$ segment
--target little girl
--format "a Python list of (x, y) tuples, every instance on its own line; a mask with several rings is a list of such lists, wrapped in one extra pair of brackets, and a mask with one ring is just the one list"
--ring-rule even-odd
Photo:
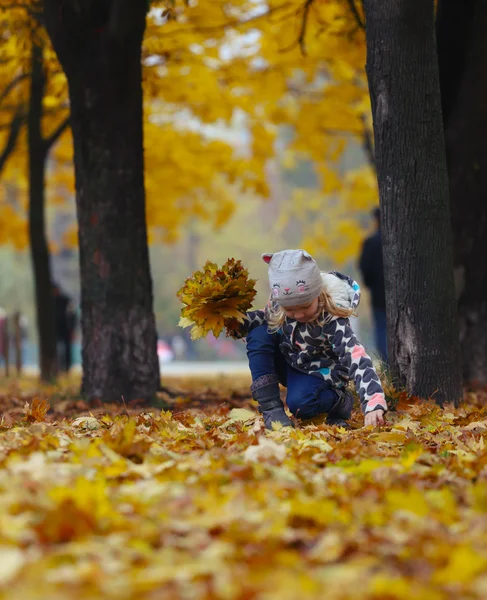
[(327, 423), (348, 426), (346, 421), (351, 415), (353, 399), (346, 387), (350, 379), (354, 379), (367, 425), (383, 424), (387, 406), (381, 384), (373, 365), (363, 346), (357, 341), (349, 320), (360, 299), (360, 288), (352, 279), (337, 272), (321, 273), (314, 259), (304, 250), (286, 250), (273, 254), (263, 254), (263, 259), (269, 266), (270, 298), (265, 310), (247, 312), (245, 321), (239, 328), (236, 337), (246, 337), (248, 358), (253, 382), (251, 387), (253, 398), (258, 402), (267, 429), (271, 429), (273, 421), (285, 426), (292, 426), (280, 398), (279, 383), (287, 387), (287, 406), (294, 416), (307, 419), (323, 414), (327, 414)]

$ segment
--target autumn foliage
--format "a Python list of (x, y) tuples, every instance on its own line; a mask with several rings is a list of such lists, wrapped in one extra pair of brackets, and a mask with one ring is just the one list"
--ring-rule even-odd
[[(2, 513), (0, 523), (0, 592), (3, 600), (46, 598), (152, 600), (158, 598), (208, 600), (294, 600), (299, 597), (314, 600), (447, 600), (451, 598), (485, 599), (487, 592), (487, 410), (474, 396), (458, 409), (441, 409), (432, 403), (413, 403), (403, 398), (382, 429), (362, 428), (363, 417), (355, 410), (350, 431), (315, 423), (301, 423), (299, 428), (264, 433), (253, 404), (222, 379), (215, 390), (199, 381), (173, 400), (169, 410), (116, 407), (92, 408), (73, 400), (50, 401), (51, 409), (18, 393), (0, 398), (4, 418), (0, 426)], [(205, 400), (199, 409), (195, 389)]]
[(202, 270), (194, 272), (185, 282), (177, 294), (183, 304), (179, 326), (184, 327), (191, 327), (191, 338), (197, 339), (205, 336), (211, 331), (217, 338), (225, 326), (230, 325), (236, 321), (242, 322), (246, 311), (250, 308), (256, 294), (255, 285), (255, 280), (249, 279), (247, 270), (243, 266), (241, 261), (230, 258), (220, 268), (212, 261), (207, 261)]
[[(340, 264), (357, 251), (363, 231), (356, 216), (377, 202), (376, 182), (369, 167), (362, 168), (364, 157), (352, 166), (343, 178), (341, 160), (351, 142), (361, 145), (371, 132), (370, 111), (365, 75), (365, 39), (358, 2), (355, 14), (349, 3), (338, 0), (305, 2), (301, 0), (258, 2), (251, 0), (214, 0), (208, 3), (179, 0), (152, 0), (142, 50), (144, 102), (145, 173), (148, 223), (151, 241), (174, 242), (192, 219), (205, 221), (219, 228), (228, 221), (243, 190), (265, 197), (273, 195), (267, 169), (270, 160), (279, 162), (283, 171), (295, 172), (304, 161), (310, 163), (317, 186), (291, 189), (279, 225), (297, 219), (308, 225), (303, 243), (313, 253), (324, 252)], [(30, 61), (34, 41), (43, 47), (46, 87), (43, 102), (42, 131), (48, 137), (68, 114), (67, 81), (46, 32), (34, 16), (41, 5), (33, 0), (0, 0), (0, 21), (4, 30), (0, 59), (0, 151), (6, 144), (14, 117), (28, 111)], [(24, 121), (15, 148), (1, 176), (7, 185), (0, 187), (0, 244), (11, 242), (21, 249), (26, 246), (27, 141)], [(65, 132), (54, 149), (47, 179), (47, 203), (60, 206), (74, 194), (71, 132)], [(77, 238), (73, 223), (66, 230), (63, 243), (75, 246)], [(283, 130), (294, 132), (284, 145)], [(160, 201), (160, 190), (164, 188), (164, 203)], [(343, 202), (334, 201), (340, 193)]]

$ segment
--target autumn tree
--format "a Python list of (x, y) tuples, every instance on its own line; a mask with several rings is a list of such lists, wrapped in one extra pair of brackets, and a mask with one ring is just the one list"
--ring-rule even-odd
[(40, 375), (42, 380), (47, 381), (51, 380), (57, 375), (58, 361), (56, 345), (56, 330), (54, 301), (52, 293), (52, 280), (49, 249), (46, 234), (45, 209), (45, 174), (49, 151), (67, 127), (69, 122), (68, 117), (64, 117), (47, 137), (42, 132), (43, 110), (43, 103), (46, 87), (46, 77), (42, 41), (37, 39), (34, 32), (31, 51), (31, 61), (29, 77), (30, 87), (27, 121), (28, 141), (29, 208), (28, 213), (30, 248), (34, 279), (36, 312), (38, 328)]
[[(235, 203), (227, 184), (234, 182), (263, 196), (268, 196), (267, 161), (276, 155), (276, 144), (282, 127), (291, 128), (294, 136), (286, 151), (286, 161), (309, 159), (316, 161), (319, 182), (328, 196), (341, 190), (333, 170), (345, 146), (342, 137), (362, 136), (364, 112), (368, 110), (363, 73), (363, 32), (357, 32), (350, 5), (339, 1), (306, 3), (273, 1), (258, 8), (249, 0), (188, 5), (180, 0), (166, 3), (152, 2), (142, 49), (143, 75), (146, 100), (146, 121), (147, 214), (153, 239), (173, 240), (178, 230), (194, 217), (212, 220), (219, 226), (228, 219)], [(79, 92), (94, 89), (91, 78), (97, 80), (117, 43), (107, 27), (109, 7), (80, 14), (65, 5), (59, 11), (47, 2), (46, 23), (63, 66), (70, 80), (71, 103), (101, 137), (103, 131), (93, 125), (113, 115), (106, 107), (115, 97), (106, 79), (104, 112), (98, 108), (88, 115), (80, 105)], [(92, 261), (108, 260), (97, 245), (112, 244), (101, 234), (103, 227), (84, 233), (93, 215), (91, 210), (97, 194), (106, 199), (106, 189), (114, 189), (105, 176), (107, 171), (87, 148), (89, 131), (82, 123), (78, 137), (74, 136), (82, 278), (91, 290), (95, 285), (103, 293), (110, 287), (92, 266)], [(233, 153), (231, 144), (208, 138), (202, 132), (206, 126), (231, 127), (236, 111), (244, 115), (244, 126), (249, 135), (248, 147), (239, 155)], [(340, 229), (339, 238), (347, 243), (329, 245), (325, 251), (341, 258), (351, 251), (359, 238), (360, 228), (349, 219)], [(370, 178), (357, 176), (346, 185), (351, 201), (358, 191), (366, 209), (375, 201), (375, 187), (364, 184)], [(83, 25), (86, 35), (74, 30), (72, 40), (79, 40), (87, 52), (75, 51), (66, 40), (74, 23)], [(96, 339), (112, 340), (120, 353), (119, 337), (102, 335)], [(116, 360), (102, 361), (97, 356), (96, 365), (111, 367), (118, 364)], [(82, 197), (81, 188), (88, 189), (86, 173), (94, 192)], [(90, 297), (83, 283), (83, 299), (94, 304), (93, 292)], [(345, 43), (357, 33), (361, 38), (361, 44)], [(117, 126), (117, 148), (121, 149), (121, 128)], [(197, 124), (196, 128), (180, 126), (182, 121)], [(123, 78), (114, 71), (109, 82)], [(85, 358), (95, 355), (93, 343)], [(106, 178), (103, 184), (94, 183), (99, 176)], [(103, 59), (94, 70), (90, 65), (99, 59)], [(83, 332), (85, 343), (93, 337)], [(342, 223), (343, 215), (336, 214), (336, 221)], [(164, 203), (158, 199), (163, 188)], [(130, 345), (131, 336), (122, 338)]]
[(10, 162), (24, 163), (16, 172), (15, 177), (22, 171), (26, 172), (28, 195), (27, 209), (30, 250), (34, 277), (35, 301), (38, 330), (40, 375), (44, 381), (50, 381), (55, 377), (57, 369), (57, 359), (54, 308), (51, 286), (51, 270), (45, 220), (45, 174), (50, 150), (68, 126), (67, 109), (51, 106), (49, 110), (45, 105), (46, 98), (52, 92), (51, 77), (45, 50), (46, 38), (36, 19), (34, 6), (30, 10), (20, 7), (11, 10), (5, 22), (3, 63), (1, 73), (5, 86), (3, 95), (6, 100), (3, 112), (12, 119), (9, 137), (11, 141), (14, 124), (18, 119), (19, 134), (25, 130), (25, 143), (11, 144)]
[(382, 212), (383, 245), (387, 300), (389, 350), (393, 375), (413, 394), (423, 397), (433, 397), (439, 401), (457, 401), (461, 396), (461, 374), (453, 275), (448, 183), (442, 122), (438, 67), (434, 33), (434, 3), (421, 0), (388, 0), (380, 4), (365, 0), (367, 31), (367, 73), (370, 90), (375, 141), (375, 153)]
[[(266, 12), (255, 13), (255, 5), (249, 1), (236, 0), (230, 7), (224, 2), (187, 7), (185, 3), (168, 3), (169, 21), (150, 18), (143, 48), (143, 59), (164, 67), (164, 78), (156, 70), (146, 69), (144, 83), (148, 90), (155, 81), (166, 113), (180, 114), (185, 109), (201, 124), (229, 121), (236, 109), (244, 111), (252, 137), (250, 158), (235, 162), (229, 161), (222, 144), (213, 144), (222, 156), (207, 173), (206, 181), (218, 181), (214, 172), (221, 173), (231, 181), (238, 177), (243, 184), (267, 196), (266, 159), (274, 154), (277, 128), (293, 115), (293, 123), (299, 123), (296, 96), (296, 60), (302, 58), (302, 49), (314, 56), (303, 69), (311, 96), (319, 90), (326, 57), (317, 58), (321, 43), (317, 35), (325, 18), (339, 31), (329, 37), (333, 42), (327, 50), (331, 65), (327, 80), (341, 73), (347, 80), (343, 86), (350, 98), (357, 99), (350, 81), (355, 71), (344, 67), (346, 60), (336, 59), (336, 40), (342, 33), (344, 10), (338, 2), (319, 10), (304, 36), (299, 30), (304, 14), (301, 6), (272, 3)], [(123, 2), (106, 3), (105, 9), (90, 8), (80, 12), (64, 6), (60, 12), (57, 2), (45, 2), (47, 29), (69, 81), (76, 169), (82, 286), (82, 311), (87, 324), (83, 325), (86, 382), (97, 369), (99, 374), (115, 367), (117, 361), (96, 356), (85, 327), (93, 329), (96, 318), (89, 307), (103, 304), (103, 291), (110, 289), (109, 278), (115, 288), (128, 276), (130, 259), (123, 260), (110, 239), (124, 230), (123, 202), (111, 200), (116, 189), (129, 193), (130, 185), (120, 185), (125, 165), (130, 165), (130, 175), (135, 174), (134, 165), (143, 164), (137, 156), (140, 133), (134, 129), (139, 119), (131, 119), (131, 127), (122, 124), (138, 104), (132, 84), (142, 73), (135, 68), (135, 48), (141, 40), (145, 17), (141, 9), (128, 27), (132, 8), (125, 13)], [(249, 54), (261, 55), (269, 66), (256, 70), (251, 60), (238, 52), (232, 61), (225, 58), (225, 46), (233, 42), (228, 28), (235, 28), (244, 37), (255, 24), (262, 24), (262, 38)], [(167, 175), (158, 187), (176, 187), (186, 180), (186, 172), (204, 172), (205, 161), (195, 163), (194, 156), (175, 164), (182, 169), (183, 177), (175, 179), (172, 164), (166, 159), (157, 171)], [(330, 112), (345, 125), (350, 123), (352, 111), (345, 116), (344, 104), (329, 86)], [(194, 206), (202, 215), (206, 211), (208, 195), (202, 195), (198, 185), (189, 195), (196, 199)], [(297, 145), (310, 142), (310, 121), (305, 124), (297, 138)], [(107, 386), (117, 394), (127, 383), (107, 378)], [(113, 324), (125, 313), (105, 310)], [(137, 297), (139, 306), (150, 285), (144, 282)], [(137, 194), (141, 208), (141, 179), (129, 208), (131, 213)], [(251, 100), (264, 84), (267, 93), (257, 102)], [(102, 339), (113, 339), (112, 328), (107, 322)], [(184, 207), (185, 183), (179, 191), (179, 206)], [(123, 239), (134, 237), (135, 218)], [(85, 392), (98, 392), (104, 387), (84, 385)], [(311, 148), (321, 156), (323, 151), (317, 141)], [(159, 148), (162, 155), (170, 153), (171, 144)], [(112, 234), (105, 234), (106, 224), (115, 225)], [(88, 299), (88, 289), (101, 291)], [(109, 351), (107, 342), (106, 353), (119, 357), (119, 351)], [(157, 212), (155, 203), (148, 206), (149, 213)], [(283, 22), (284, 37), (276, 35)], [(336, 144), (332, 141), (329, 152), (337, 152)], [(113, 176), (114, 164), (119, 165), (117, 176)], [(124, 59), (131, 68), (120, 68)], [(140, 247), (131, 241), (129, 250)], [(323, 121), (324, 110), (315, 117)], [(359, 116), (352, 121), (361, 127)], [(118, 221), (112, 212), (120, 210)], [(104, 148), (99, 157), (95, 148)], [(90, 103), (86, 98), (87, 88), (90, 92)], [(117, 107), (115, 112), (110, 107), (114, 101)], [(353, 107), (356, 114), (360, 114), (360, 107)], [(141, 336), (147, 349), (147, 337)], [(131, 81), (130, 94), (126, 88)]]
[[(314, 187), (304, 186), (297, 190), (285, 207), (279, 223), (303, 221), (306, 247), (341, 264), (357, 251), (363, 231), (357, 215), (371, 208), (377, 200), (376, 182), (368, 165), (344, 176), (342, 162), (345, 150), (353, 143), (361, 144), (368, 129), (370, 107), (364, 70), (365, 54), (365, 38), (363, 28), (358, 25), (351, 3), (341, 1), (311, 2), (272, 0), (256, 7), (255, 1), (239, 0), (184, 4), (183, 0), (177, 0), (170, 11), (171, 18), (162, 26), (150, 18), (144, 44), (145, 58), (159, 59), (165, 76), (157, 78), (157, 68), (145, 69), (147, 91), (157, 86), (164, 101), (164, 111), (184, 110), (203, 126), (218, 122), (231, 125), (232, 116), (238, 111), (243, 117), (241, 126), (248, 136), (247, 160), (233, 161), (230, 172), (228, 158), (220, 170), (264, 198), (269, 196), (269, 160), (283, 161), (279, 167), (291, 171), (301, 163), (308, 162)], [(204, 169), (206, 160), (196, 163)], [(191, 161), (188, 167), (192, 173), (193, 165)]]
[[(23, 107), (13, 102), (14, 110), (5, 108), (5, 105), (11, 101), (11, 97), (16, 89), (22, 82), (25, 77), (23, 73), (15, 73), (13, 69), (9, 68), (7, 77), (3, 78), (2, 85), (0, 89), (0, 110), (3, 118), (0, 124), (0, 134), (1, 138), (0, 147), (0, 176), (10, 156), (14, 152), (21, 129), (24, 122), (24, 114)], [(0, 36), (0, 42), (2, 42), (4, 47), (8, 44), (8, 37), (6, 33), (8, 25), (8, 19), (4, 13), (0, 20), (3, 32)], [(2, 58), (3, 65), (8, 60), (5, 54)]]
[(157, 339), (152, 304), (152, 286), (148, 254), (145, 207), (142, 120), (141, 49), (147, 9), (146, 2), (131, 3), (126, 0), (86, 3), (82, 6), (54, 0), (44, 0), (45, 25), (68, 81), (73, 138), (80, 256), (83, 351), (83, 375), (82, 392), (89, 397), (111, 400), (151, 399), (159, 386), (159, 369), (156, 348)]

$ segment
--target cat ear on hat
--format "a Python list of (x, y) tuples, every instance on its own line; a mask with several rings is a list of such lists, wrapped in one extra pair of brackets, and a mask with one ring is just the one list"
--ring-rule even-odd
[(262, 254), (262, 259), (263, 259), (265, 263), (269, 264), (273, 256), (273, 253), (265, 253), (267, 254)]
[(305, 258), (309, 260), (313, 260), (312, 256), (307, 252), (304, 250), (302, 250), (302, 253)]

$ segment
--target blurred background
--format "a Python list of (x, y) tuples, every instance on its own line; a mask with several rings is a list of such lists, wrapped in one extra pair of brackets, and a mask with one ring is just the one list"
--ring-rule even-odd
[[(363, 283), (357, 266), (363, 239), (375, 229), (370, 212), (378, 203), (371, 137), (370, 109), (365, 74), (365, 38), (360, 16), (345, 2), (315, 3), (311, 12), (303, 2), (219, 1), (210, 3), (154, 3), (148, 15), (143, 50), (143, 78), (145, 121), (145, 176), (154, 304), (159, 341), (159, 359), (163, 370), (182, 362), (245, 361), (245, 344), (222, 337), (192, 342), (187, 332), (178, 328), (180, 304), (175, 294), (186, 278), (209, 259), (220, 264), (230, 257), (239, 258), (258, 282), (257, 308), (264, 305), (268, 292), (267, 269), (260, 257), (262, 253), (300, 247), (313, 254), (322, 270), (341, 270)], [(11, 364), (20, 345), (23, 368), (34, 373), (39, 365), (33, 270), (37, 254), (32, 238), (33, 205), (43, 214), (46, 222), (36, 221), (46, 235), (56, 308), (60, 361), (66, 369), (79, 369), (81, 357), (80, 298), (72, 140), (68, 124), (69, 106), (66, 80), (44, 31), (21, 8), (2, 11), (3, 50), (0, 65), (0, 256), (0, 321), (2, 329), (2, 361), (8, 346)], [(373, 353), (375, 349), (368, 289), (362, 286), (362, 302), (355, 326), (362, 341)], [(37, 101), (39, 133), (48, 144), (44, 157), (36, 155), (31, 130)], [(32, 166), (37, 159), (43, 173), (42, 192), (33, 190)]]

